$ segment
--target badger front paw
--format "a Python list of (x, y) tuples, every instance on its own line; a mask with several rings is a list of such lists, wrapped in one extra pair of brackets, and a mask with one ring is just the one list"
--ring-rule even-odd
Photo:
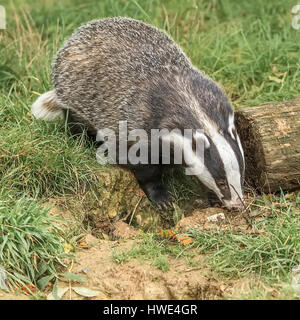
[(160, 188), (162, 189), (156, 189), (146, 190), (148, 191), (147, 194), (150, 201), (157, 205), (160, 210), (167, 210), (172, 208), (173, 207), (172, 202), (173, 204), (173, 200), (171, 196), (167, 190)]

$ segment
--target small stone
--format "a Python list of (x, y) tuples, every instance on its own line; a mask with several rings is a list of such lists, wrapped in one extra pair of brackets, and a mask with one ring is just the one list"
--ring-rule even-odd
[(82, 271), (84, 274), (88, 274), (89, 270), (88, 268), (83, 268)]
[(207, 219), (211, 222), (215, 223), (217, 222), (221, 222), (225, 221), (225, 216), (223, 212), (219, 213), (218, 213), (207, 217)]

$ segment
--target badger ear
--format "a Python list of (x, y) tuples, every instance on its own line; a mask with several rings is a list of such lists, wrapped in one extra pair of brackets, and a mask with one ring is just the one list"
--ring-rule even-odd
[(196, 130), (196, 132), (194, 134), (194, 138), (197, 144), (198, 143), (202, 143), (204, 144), (204, 148), (207, 149), (210, 147), (210, 143), (207, 137), (203, 131), (204, 130)]

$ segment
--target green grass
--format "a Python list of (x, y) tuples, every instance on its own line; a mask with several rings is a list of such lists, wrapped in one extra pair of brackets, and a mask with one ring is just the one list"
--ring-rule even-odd
[(185, 259), (187, 264), (192, 265), (193, 263), (193, 258), (195, 253), (193, 253), (188, 250), (183, 250), (182, 246), (178, 244), (174, 243), (170, 245), (170, 242), (167, 240), (162, 240), (157, 237), (157, 235), (149, 233), (149, 234), (144, 235), (138, 245), (134, 245), (131, 249), (123, 251), (115, 250), (113, 252), (113, 261), (119, 264), (126, 262), (132, 259), (136, 259), (141, 262), (150, 261), (152, 266), (165, 272), (170, 269), (170, 258), (175, 259), (181, 258)]
[(254, 272), (268, 281), (272, 280), (277, 281), (280, 277), (286, 278), (290, 275), (292, 268), (300, 263), (300, 212), (299, 208), (300, 202), (300, 193), (297, 194), (295, 201), (291, 202), (282, 194), (279, 200), (274, 197), (266, 203), (262, 200), (257, 200), (255, 204), (261, 207), (267, 216), (259, 221), (253, 221), (252, 230), (264, 230), (261, 234), (257, 235), (232, 232), (221, 232), (205, 233), (195, 232), (191, 233), (195, 236), (195, 245), (199, 248), (201, 253), (209, 253), (212, 255), (210, 265), (221, 274), (227, 277), (238, 277)]
[(1, 195), (0, 200), (0, 236), (1, 240), (0, 247), (0, 260), (1, 267), (5, 272), (5, 278), (7, 278), (7, 288), (12, 289), (21, 288), (33, 284), (37, 287), (43, 289), (47, 283), (58, 276), (58, 268), (64, 266), (64, 260), (67, 256), (64, 251), (64, 240), (62, 236), (63, 232), (58, 223), (58, 218), (54, 218), (49, 215), (47, 209), (39, 207), (36, 201), (23, 198), (15, 201)]
[[(50, 68), (54, 55), (67, 37), (80, 25), (92, 19), (109, 16), (127, 16), (148, 22), (166, 30), (183, 49), (195, 65), (221, 84), (236, 107), (253, 106), (269, 101), (278, 101), (292, 98), (300, 93), (300, 32), (291, 28), (291, 9), (297, 3), (293, 0), (254, 0), (188, 1), (174, 0), (133, 0), (129, 1), (95, 0), (82, 1), (76, 0), (55, 1), (9, 0), (0, 2), (5, 6), (7, 15), (7, 30), (0, 30), (0, 172), (1, 216), (8, 224), (1, 223), (0, 265), (5, 267), (10, 279), (24, 279), (36, 283), (42, 276), (32, 263), (30, 254), (24, 255), (15, 250), (13, 259), (19, 263), (9, 263), (3, 244), (13, 246), (16, 240), (9, 237), (4, 241), (4, 235), (10, 232), (10, 225), (14, 226), (15, 236), (39, 252), (41, 261), (51, 261), (45, 274), (50, 275), (55, 273), (60, 260), (63, 245), (59, 237), (51, 233), (45, 233), (45, 224), (49, 223), (45, 209), (35, 205), (37, 198), (41, 201), (63, 194), (78, 193), (91, 187), (97, 182), (94, 173), (98, 167), (93, 149), (85, 145), (80, 139), (74, 140), (66, 135), (66, 128), (63, 122), (45, 123), (34, 119), (30, 114), (30, 106), (39, 94), (51, 89)], [(272, 283), (286, 282), (290, 275), (291, 266), (300, 263), (299, 232), (299, 197), (287, 201), (282, 194), (269, 203), (262, 203), (265, 210), (272, 212), (272, 217), (264, 221), (265, 234), (261, 236), (239, 235), (231, 233), (197, 233), (194, 245), (203, 253), (210, 255), (210, 266), (225, 277), (239, 277), (246, 274), (254, 273)], [(144, 252), (152, 251), (156, 265), (163, 270), (168, 270), (167, 253), (151, 241), (153, 249)], [(172, 187), (177, 199), (184, 198), (188, 187), (178, 186), (173, 182)], [(30, 232), (36, 232), (43, 238), (28, 243)], [(287, 203), (278, 209), (273, 202)], [(142, 255), (141, 251), (132, 255)], [(20, 277), (14, 276), (17, 271)]]

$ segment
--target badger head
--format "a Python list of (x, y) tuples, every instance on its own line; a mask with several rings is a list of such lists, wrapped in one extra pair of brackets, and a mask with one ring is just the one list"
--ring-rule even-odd
[(227, 208), (234, 209), (240, 209), (243, 205), (243, 188), (245, 166), (243, 150), (240, 139), (234, 124), (234, 116), (233, 111), (228, 114), (228, 118), (226, 122), (225, 130), (216, 122), (208, 120), (206, 121), (204, 130), (196, 132), (193, 137), (195, 143), (202, 146), (202, 152), (196, 154), (193, 166), (190, 168), (202, 183), (215, 193), (220, 200)]

